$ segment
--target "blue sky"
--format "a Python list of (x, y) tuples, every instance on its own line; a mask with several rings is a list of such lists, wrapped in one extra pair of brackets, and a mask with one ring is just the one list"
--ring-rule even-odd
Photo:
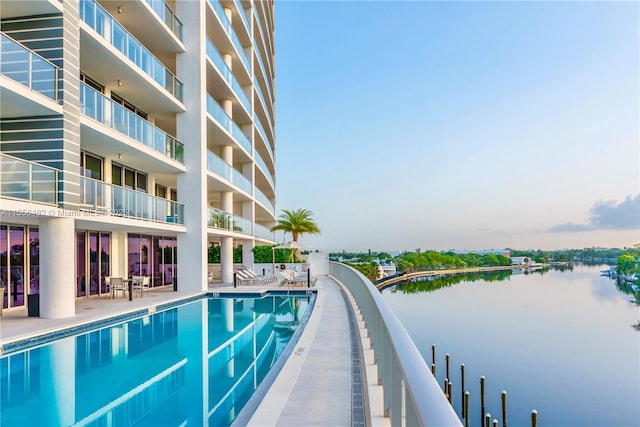
[(602, 246), (628, 246), (640, 242), (640, 15), (639, 2), (462, 2), (276, 1), (277, 209), (310, 209), (323, 233), (303, 236), (301, 242), (319, 250), (377, 250), (527, 248), (545, 249)]

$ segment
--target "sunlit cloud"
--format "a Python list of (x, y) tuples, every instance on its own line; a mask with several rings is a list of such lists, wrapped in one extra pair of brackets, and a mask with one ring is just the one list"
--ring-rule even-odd
[(629, 195), (624, 201), (620, 202), (614, 200), (602, 201), (597, 201), (591, 209), (591, 217), (588, 224), (581, 224), (569, 222), (551, 227), (548, 231), (555, 232), (575, 232), (607, 229), (618, 230), (640, 229), (640, 194), (633, 196)]

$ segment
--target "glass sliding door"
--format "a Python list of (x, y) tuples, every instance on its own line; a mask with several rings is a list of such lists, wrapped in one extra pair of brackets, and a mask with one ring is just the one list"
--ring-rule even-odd
[(99, 241), (97, 232), (89, 232), (89, 243), (88, 247), (89, 251), (89, 295), (97, 295), (99, 292), (100, 275), (99, 252)]
[(82, 231), (78, 231), (76, 234), (76, 283), (77, 291), (76, 296), (78, 297), (87, 296), (86, 283), (86, 239), (85, 237), (86, 233)]
[(108, 290), (107, 287), (105, 277), (110, 276), (110, 234), (100, 233), (100, 294), (106, 294)]
[(8, 227), (6, 226), (0, 225), (0, 286), (4, 292), (3, 303), (3, 308), (7, 308), (9, 303), (8, 296), (8, 281), (9, 283), (8, 274)]
[(24, 267), (25, 257), (24, 251), (25, 245), (25, 231), (24, 227), (12, 227), (9, 228), (9, 239), (10, 253), (9, 264), (10, 272), (9, 276), (10, 284), (10, 307), (25, 306), (25, 271)]
[(30, 227), (29, 230), (29, 294), (39, 294), (39, 282), (40, 278), (39, 271), (39, 229)]

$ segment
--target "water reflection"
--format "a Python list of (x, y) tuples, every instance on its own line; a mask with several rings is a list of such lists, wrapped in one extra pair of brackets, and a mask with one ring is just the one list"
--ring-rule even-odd
[(115, 425), (119, 426), (138, 425), (230, 425), (289, 341), (310, 301), (308, 297), (286, 298), (277, 296), (251, 299), (215, 298), (204, 299), (102, 329), (61, 339), (46, 345), (0, 358), (0, 426)]
[[(460, 413), (460, 363), (465, 363), (468, 388), (471, 394), (472, 426), (480, 423), (479, 395), (479, 376), (487, 376), (487, 413), (500, 414), (500, 391), (508, 391), (509, 425), (530, 425), (530, 411), (535, 408), (539, 413), (540, 424), (547, 426), (620, 426), (640, 425), (640, 411), (637, 404), (640, 399), (640, 351), (638, 332), (630, 327), (640, 319), (635, 297), (625, 292), (610, 278), (599, 276), (603, 266), (576, 266), (572, 269), (551, 268), (527, 274), (499, 274), (473, 279), (457, 276), (429, 281), (406, 283), (398, 287), (396, 292), (383, 291), (383, 296), (404, 324), (426, 361), (431, 365), (431, 344), (437, 344), (437, 378), (440, 385), (444, 380), (444, 354), (451, 353), (454, 389), (454, 407)], [(610, 392), (615, 384), (615, 393)]]

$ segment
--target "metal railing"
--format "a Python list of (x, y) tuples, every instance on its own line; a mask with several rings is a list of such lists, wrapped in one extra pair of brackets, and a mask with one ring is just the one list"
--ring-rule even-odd
[(84, 22), (114, 47), (128, 58), (146, 74), (159, 84), (180, 101), (183, 99), (183, 85), (172, 72), (168, 69), (103, 8), (93, 0), (80, 0), (80, 18)]
[(248, 194), (252, 194), (252, 184), (247, 178), (234, 168), (227, 163), (214, 153), (208, 150), (207, 153), (207, 169), (211, 172), (221, 177), (244, 191)]
[(131, 189), (114, 185), (94, 179), (80, 176), (80, 209), (93, 211), (101, 214), (134, 218), (166, 223), (184, 224), (184, 204), (151, 195)]
[(207, 95), (206, 106), (207, 112), (225, 129), (232, 135), (235, 139), (247, 152), (250, 155), (252, 151), (251, 148), (251, 143), (247, 137), (240, 128), (226, 113), (216, 100), (209, 95)]
[(231, 87), (233, 91), (241, 102), (248, 112), (251, 112), (251, 104), (247, 96), (239, 83), (215, 46), (210, 39), (207, 39), (206, 50), (207, 57), (211, 60), (227, 82)]
[(83, 114), (109, 127), (130, 137), (179, 162), (184, 163), (183, 156), (184, 148), (183, 144), (165, 132), (121, 105), (113, 101), (97, 91), (81, 82), (80, 89), (80, 103)]
[(0, 195), (4, 197), (17, 199), (57, 206), (58, 170), (53, 168), (28, 161), (12, 156), (4, 154), (0, 154)]
[(4, 34), (0, 33), (0, 74), (9, 78), (51, 99), (57, 101), (59, 97), (58, 91), (59, 71), (58, 67), (21, 44), (14, 40)]
[(182, 42), (182, 32), (183, 26), (181, 22), (177, 17), (173, 11), (166, 3), (164, 0), (145, 0), (151, 7), (154, 11), (162, 20), (176, 36)]
[(347, 287), (354, 298), (361, 312), (370, 337), (378, 369), (378, 383), (382, 384), (383, 393), (384, 410), (392, 426), (463, 426), (460, 420), (431, 373), (430, 369), (404, 327), (393, 311), (383, 299), (381, 294), (367, 278), (355, 269), (340, 263), (330, 262), (330, 273)]
[(222, 229), (251, 235), (253, 231), (253, 225), (250, 220), (224, 211), (216, 208), (210, 207), (208, 210), (208, 227)]

